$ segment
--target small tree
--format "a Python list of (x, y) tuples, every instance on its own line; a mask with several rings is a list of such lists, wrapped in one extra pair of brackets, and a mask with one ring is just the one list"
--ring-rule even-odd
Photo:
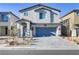
[(16, 36), (17, 30), (16, 26), (12, 26), (11, 29), (11, 36)]
[(9, 43), (11, 44), (9, 45), (13, 45), (17, 44), (16, 36), (17, 30), (16, 25), (12, 26), (11, 27), (11, 36), (13, 37), (13, 41)]

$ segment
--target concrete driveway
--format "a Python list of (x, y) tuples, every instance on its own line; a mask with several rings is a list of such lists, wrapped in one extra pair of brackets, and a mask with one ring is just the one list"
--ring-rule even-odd
[(63, 50), (63, 49), (65, 50), (69, 50), (73, 49), (71, 50), (77, 49), (78, 50), (79, 49), (79, 45), (76, 44), (67, 40), (66, 38), (58, 37), (53, 36), (49, 37), (43, 37), (33, 38), (38, 40), (35, 40), (38, 42), (34, 42), (32, 46), (32, 47), (36, 47), (38, 49), (46, 49), (50, 50), (50, 49)]

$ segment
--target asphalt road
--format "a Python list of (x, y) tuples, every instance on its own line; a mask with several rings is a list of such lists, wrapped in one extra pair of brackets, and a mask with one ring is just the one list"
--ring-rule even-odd
[(79, 55), (79, 50), (0, 50), (0, 55)]

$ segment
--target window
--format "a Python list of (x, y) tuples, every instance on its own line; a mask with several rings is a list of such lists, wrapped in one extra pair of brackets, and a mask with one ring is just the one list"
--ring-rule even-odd
[(79, 37), (79, 28), (76, 28), (76, 36)]
[(23, 14), (25, 15), (23, 16), (28, 16), (28, 12), (27, 12)]
[(8, 16), (6, 14), (2, 14), (1, 16), (1, 20), (4, 22), (8, 22)]
[(39, 12), (39, 19), (45, 19), (46, 14), (45, 16), (46, 13), (44, 12)]
[(54, 20), (54, 14), (52, 13), (50, 13), (51, 22), (55, 21)]
[(79, 16), (79, 12), (77, 12), (77, 16)]

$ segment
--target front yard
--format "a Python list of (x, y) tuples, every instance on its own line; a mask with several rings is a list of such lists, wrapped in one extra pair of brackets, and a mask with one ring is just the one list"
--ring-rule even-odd
[(78, 45), (75, 43), (68, 40), (66, 39), (68, 38), (56, 37), (53, 36), (49, 37), (42, 37), (38, 38), (40, 37), (34, 39), (38, 39), (38, 42), (34, 43), (35, 45), (32, 46), (34, 47), (38, 47), (40, 50), (40, 48), (53, 49), (79, 49), (79, 45)]
[[(65, 38), (52, 36), (50, 37), (36, 37), (32, 39), (34, 40), (31, 41), (23, 40), (23, 38), (17, 39), (19, 38), (15, 39), (20, 41), (18, 41), (19, 43), (20, 44), (11, 45), (10, 46), (8, 42), (7, 44), (5, 39), (1, 40), (0, 41), (0, 48), (13, 48), (11, 47), (16, 48), (28, 48), (41, 49), (53, 49), (57, 50), (62, 49), (79, 49), (79, 45), (72, 41), (66, 40), (69, 38)], [(17, 42), (16, 41), (16, 43), (17, 43)], [(28, 43), (29, 42), (31, 43)]]

